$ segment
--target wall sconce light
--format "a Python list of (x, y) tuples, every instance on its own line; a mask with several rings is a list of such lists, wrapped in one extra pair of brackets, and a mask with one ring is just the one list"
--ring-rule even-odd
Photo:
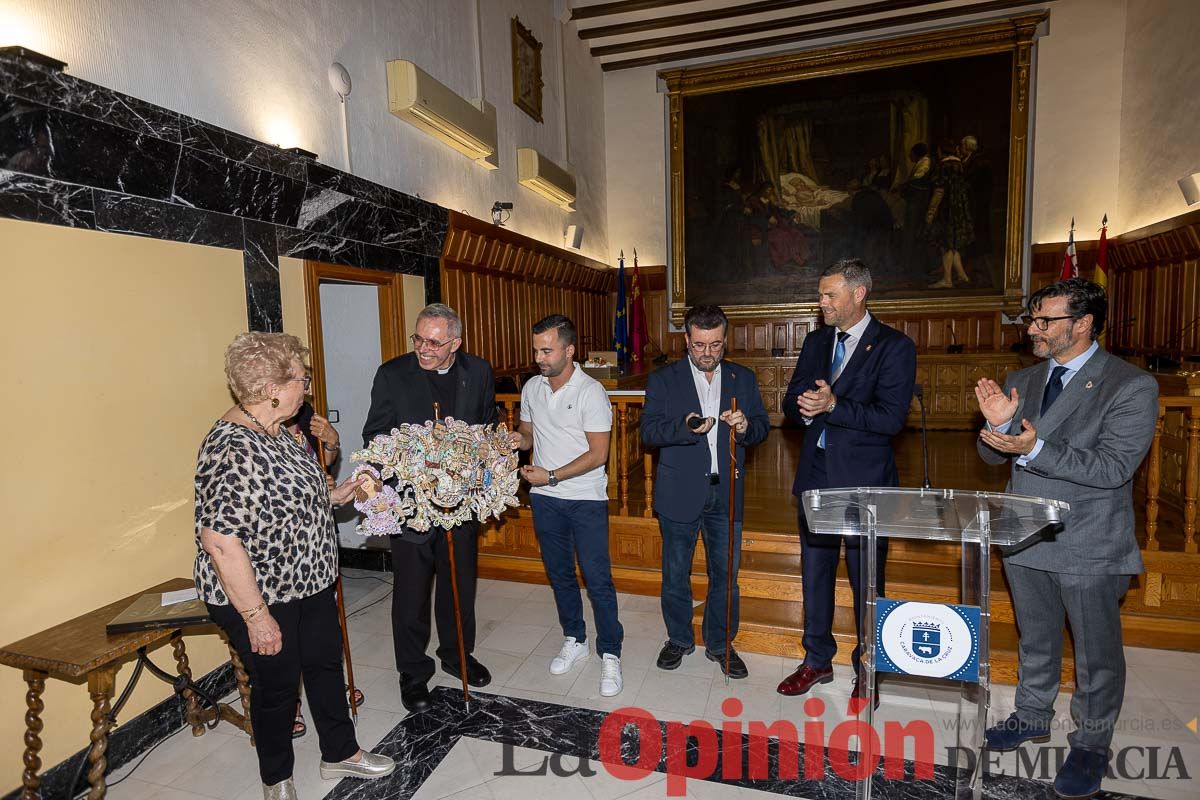
[(13, 57), (33, 63), (53, 71), (61, 72), (66, 70), (67, 63), (43, 54), (21, 46), (6, 46), (0, 48), (0, 57)]
[(1184, 196), (1187, 205), (1192, 206), (1200, 203), (1200, 171), (1187, 176), (1178, 180), (1179, 187)]
[(577, 250), (581, 247), (583, 235), (583, 230), (582, 226), (573, 224), (567, 226), (564, 236), (566, 247)]
[(491, 209), (491, 213), (493, 224), (502, 227), (511, 215), (510, 212), (514, 204), (510, 202), (495, 201)]

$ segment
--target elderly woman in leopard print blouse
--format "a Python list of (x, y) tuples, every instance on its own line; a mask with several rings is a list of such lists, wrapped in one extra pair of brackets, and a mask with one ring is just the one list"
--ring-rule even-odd
[(238, 335), (225, 353), (226, 377), (237, 402), (214, 424), (200, 447), (195, 479), (197, 556), (195, 564), (196, 585), (215, 622), (226, 632), (248, 670), (251, 688), (251, 717), (266, 800), (295, 798), (291, 731), (299, 684), (302, 678), (320, 741), (322, 778), (379, 778), (394, 771), (393, 759), (363, 751), (358, 746), (344, 691), (340, 625), (333, 590), (337, 572), (337, 541), (331, 506), (349, 501), (358, 482), (351, 479), (330, 490), (319, 463), (281, 425), (296, 413), (311, 385), (303, 362), (309, 351), (292, 335), (277, 333), (250, 333)]

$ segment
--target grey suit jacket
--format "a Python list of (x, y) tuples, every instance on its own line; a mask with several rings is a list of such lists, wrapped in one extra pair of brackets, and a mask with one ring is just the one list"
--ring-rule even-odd
[(997, 452), (979, 440), (978, 449), (982, 459), (991, 464), (1013, 463), (1008, 492), (1064, 500), (1072, 505), (1060, 533), (1006, 557), (1007, 562), (1031, 568), (1073, 574), (1139, 574), (1144, 568), (1135, 534), (1131, 479), (1151, 446), (1157, 419), (1158, 385), (1148, 373), (1099, 349), (1070, 381), (1044, 418), (1041, 414), (1041, 400), (1052, 360), (1009, 374), (1003, 391), (1018, 390), (1019, 404), (1008, 432), (1018, 434), (1022, 417), (1029, 420), (1045, 443), (1037, 457), (1022, 468), (1015, 457)]

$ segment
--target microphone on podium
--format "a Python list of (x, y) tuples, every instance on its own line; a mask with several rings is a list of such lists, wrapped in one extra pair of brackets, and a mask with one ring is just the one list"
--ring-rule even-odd
[(913, 390), (914, 396), (918, 399), (921, 411), (922, 454), (923, 456), (923, 489), (932, 489), (930, 477), (929, 464), (929, 455), (927, 437), (926, 410), (923, 397), (923, 384), (915, 383)]

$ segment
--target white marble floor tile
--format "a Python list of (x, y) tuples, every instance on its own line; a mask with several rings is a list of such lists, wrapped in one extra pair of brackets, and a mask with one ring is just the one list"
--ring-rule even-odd
[(667, 717), (659, 717), (663, 720), (690, 721), (704, 716), (711, 687), (711, 677), (684, 674), (679, 672), (664, 672), (660, 670), (654, 670), (647, 673), (633, 704), (639, 707), (660, 709), (672, 713)]
[(173, 788), (217, 798), (234, 797), (247, 788), (261, 783), (258, 770), (258, 761), (256, 753), (247, 740), (231, 739), (168, 784)]
[(508, 688), (531, 690), (549, 694), (566, 695), (578, 677), (573, 671), (563, 675), (551, 675), (548, 668), (550, 659), (544, 656), (532, 655), (527, 658), (508, 679), (504, 685)]
[(477, 647), (490, 650), (496, 650), (523, 656), (528, 656), (538, 645), (550, 630), (550, 625), (541, 625), (520, 623), (510, 619), (497, 624), (484, 639), (477, 638)]

